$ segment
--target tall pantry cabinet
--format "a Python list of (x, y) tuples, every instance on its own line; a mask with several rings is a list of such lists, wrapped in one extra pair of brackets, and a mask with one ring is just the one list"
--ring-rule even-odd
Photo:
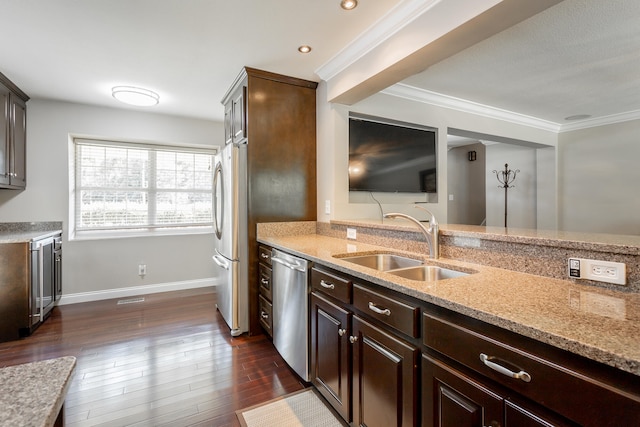
[(316, 221), (316, 93), (317, 83), (251, 68), (245, 66), (222, 101), (225, 109), (225, 142), (247, 143), (248, 210), (247, 215), (249, 248), (248, 272), (249, 282), (249, 335), (261, 333), (259, 318), (259, 286), (258, 245), (256, 239), (256, 224), (262, 222)]

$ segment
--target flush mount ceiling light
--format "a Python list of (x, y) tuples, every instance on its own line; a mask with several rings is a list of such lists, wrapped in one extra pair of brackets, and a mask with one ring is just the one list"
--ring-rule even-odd
[(340, 7), (344, 9), (345, 10), (351, 10), (355, 8), (358, 4), (357, 0), (341, 0), (340, 5)]
[(301, 53), (308, 53), (313, 49), (309, 46), (307, 45), (303, 45), (298, 47), (298, 51)]
[(159, 96), (156, 92), (138, 87), (126, 86), (116, 86), (112, 88), (112, 96), (116, 99), (127, 104), (137, 106), (153, 106), (159, 104)]

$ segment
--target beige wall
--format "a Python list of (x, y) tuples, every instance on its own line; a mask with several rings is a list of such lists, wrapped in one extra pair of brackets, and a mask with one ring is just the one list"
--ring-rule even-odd
[(559, 216), (559, 226), (566, 230), (603, 232), (607, 233), (640, 235), (640, 168), (638, 164), (640, 157), (640, 119), (621, 123), (576, 131), (560, 133), (558, 154), (559, 168), (558, 184)]
[[(31, 221), (62, 221), (64, 230), (63, 269), (64, 300), (88, 300), (123, 294), (127, 288), (142, 286), (161, 288), (169, 286), (187, 287), (214, 283), (212, 259), (212, 235), (162, 236), (79, 241), (69, 241), (69, 135), (74, 134), (137, 140), (215, 146), (223, 144), (223, 125), (218, 122), (144, 113), (131, 110), (114, 109), (43, 100), (31, 100), (28, 104), (27, 149), (27, 187), (25, 191), (0, 190), (0, 222)], [(137, 274), (137, 265), (142, 262), (146, 264), (148, 273), (142, 280)], [(111, 291), (122, 290), (119, 294)]]

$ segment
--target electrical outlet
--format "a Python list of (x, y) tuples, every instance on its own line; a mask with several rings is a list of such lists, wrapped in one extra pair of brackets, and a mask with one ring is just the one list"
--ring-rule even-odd
[(350, 239), (355, 240), (357, 235), (356, 230), (355, 228), (347, 228), (347, 239)]
[(325, 200), (325, 214), (330, 214), (331, 212), (331, 207), (330, 200)]
[(146, 264), (139, 264), (138, 269), (138, 275), (141, 276), (141, 277), (146, 275)]
[(626, 285), (626, 264), (622, 263), (606, 261), (575, 258), (569, 258), (568, 263), (568, 273), (569, 277), (579, 279), (586, 279), (610, 283), (622, 285)]

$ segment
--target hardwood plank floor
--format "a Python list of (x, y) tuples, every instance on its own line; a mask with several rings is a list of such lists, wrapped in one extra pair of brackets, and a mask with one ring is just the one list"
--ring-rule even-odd
[(119, 304), (117, 299), (55, 307), (51, 316), (32, 336), (24, 339), (0, 344), (0, 367), (70, 355), (77, 357), (77, 366), (65, 404), (65, 420), (68, 427), (104, 426), (239, 426), (235, 411), (305, 388), (298, 377), (290, 370), (266, 337), (231, 337), (227, 326), (215, 308), (215, 288), (203, 288), (191, 290), (145, 295), (144, 302)]

